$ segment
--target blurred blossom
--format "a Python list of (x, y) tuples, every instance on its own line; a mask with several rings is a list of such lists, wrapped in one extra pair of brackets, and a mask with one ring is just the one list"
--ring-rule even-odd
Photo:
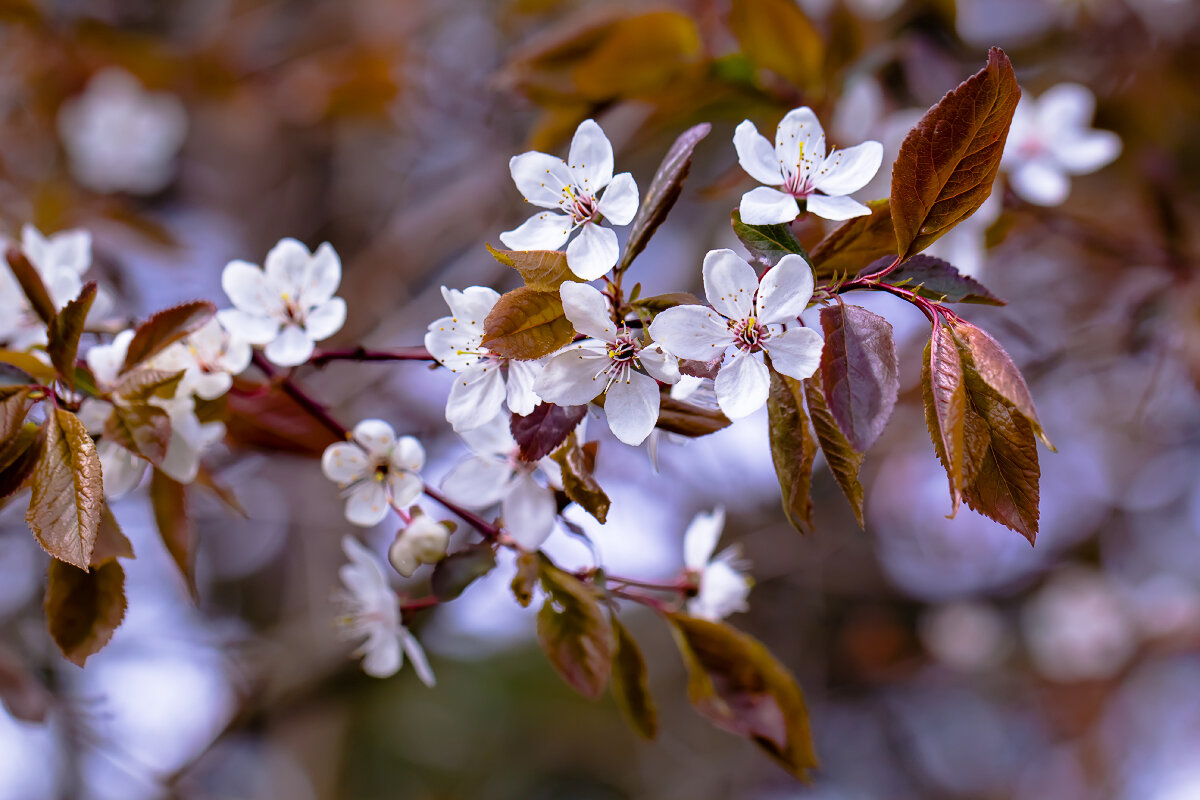
[(125, 191), (136, 194), (152, 194), (164, 188), (173, 176), (175, 159), (186, 136), (187, 114), (179, 98), (167, 93), (145, 91), (137, 79), (122, 69), (110, 67), (94, 75), (81, 95), (63, 103), (58, 116), (58, 130), (68, 154), (72, 173), (81, 184), (100, 192)]
[(163, 351), (155, 360), (158, 367), (171, 372), (184, 371), (176, 394), (193, 394), (203, 400), (214, 400), (224, 395), (232, 386), (233, 376), (239, 374), (249, 366), (252, 357), (250, 345), (229, 333), (217, 319), (213, 318), (203, 326)]
[(1124, 667), (1137, 646), (1136, 630), (1111, 581), (1101, 573), (1077, 567), (1073, 567), (1055, 574), (1027, 601), (1022, 613), (1022, 629), (1035, 667), (1045, 678), (1060, 682), (1103, 679), (1111, 677)]
[(922, 615), (919, 626), (921, 638), (929, 652), (942, 663), (962, 671), (977, 671), (995, 667), (1011, 647), (1011, 640), (1004, 619), (996, 609), (986, 603), (962, 601), (931, 608)]
[(697, 595), (688, 601), (688, 613), (705, 619), (720, 620), (733, 613), (749, 610), (747, 598), (754, 581), (746, 574), (751, 566), (742, 556), (740, 543), (732, 545), (713, 556), (724, 526), (725, 514), (723, 506), (709, 512), (697, 514), (684, 534), (684, 563), (686, 570), (694, 576), (699, 585)]
[(1194, 582), (1175, 575), (1159, 574), (1127, 590), (1137, 624), (1144, 636), (1151, 638), (1180, 637), (1189, 642), (1193, 642), (1200, 637), (1200, 592)]

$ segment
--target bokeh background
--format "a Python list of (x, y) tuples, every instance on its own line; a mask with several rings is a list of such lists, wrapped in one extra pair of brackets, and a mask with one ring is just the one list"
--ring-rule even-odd
[[(113, 506), (139, 557), (128, 565), (130, 613), (110, 645), (81, 670), (60, 659), (44, 631), (40, 596), (47, 562), (26, 531), (19, 502), (0, 510), (0, 677), (35, 675), (0, 713), (0, 798), (287, 798), (291, 800), (622, 798), (1117, 798), (1171, 800), (1200, 797), (1200, 299), (1194, 233), (1200, 220), (1200, 91), (1195, 70), (1200, 10), (1191, 0), (802, 0), (811, 28), (784, 26), (791, 46), (771, 48), (769, 31), (733, 24), (726, 0), (618, 4), (561, 0), (6, 0), (0, 3), (0, 226), (13, 237), (27, 221), (46, 231), (85, 226), (96, 237), (93, 272), (132, 317), (199, 296), (223, 303), (218, 278), (228, 259), (260, 260), (281, 236), (332, 243), (342, 257), (349, 320), (333, 345), (417, 345), (428, 321), (444, 313), (438, 286), (516, 285), (482, 247), (529, 214), (506, 171), (508, 157), (529, 148), (561, 152), (579, 120), (596, 117), (643, 189), (673, 137), (697, 121), (712, 122), (678, 206), (633, 270), (648, 293), (699, 288), (699, 262), (708, 248), (734, 246), (727, 215), (751, 182), (737, 167), (730, 136), (743, 117), (768, 131), (790, 107), (813, 105), (838, 146), (876, 137), (890, 152), (920, 112), (982, 65), (989, 45), (1006, 47), (1029, 94), (1073, 80), (1097, 95), (1096, 126), (1118, 132), (1125, 146), (1114, 165), (1075, 180), (1063, 206), (1031, 207), (998, 181), (999, 216), (964, 242), (963, 262), (1009, 305), (961, 312), (994, 333), (1024, 368), (1057, 455), (1042, 449), (1042, 529), (1036, 545), (965, 510), (950, 521), (947, 487), (924, 426), (917, 378), (927, 323), (913, 308), (871, 297), (859, 301), (889, 316), (901, 345), (902, 403), (866, 461), (867, 519), (864, 533), (821, 464), (815, 481), (816, 533), (801, 538), (781, 516), (762, 415), (695, 443), (661, 442), (657, 475), (644, 451), (623, 447), (601, 430), (600, 477), (615, 502), (603, 529), (578, 514), (605, 563), (623, 574), (668, 579), (681, 567), (680, 538), (692, 514), (722, 503), (730, 512), (725, 541), (741, 541), (756, 569), (750, 610), (731, 621), (761, 638), (796, 672), (806, 692), (823, 767), (810, 788), (795, 783), (745, 742), (712, 729), (685, 704), (683, 668), (661, 621), (633, 610), (624, 617), (645, 650), (664, 724), (657, 742), (636, 740), (608, 699), (593, 704), (570, 693), (536, 648), (532, 618), (507, 595), (512, 563), (416, 623), (440, 683), (429, 691), (407, 669), (386, 682), (364, 677), (333, 626), (338, 540), (347, 529), (335, 491), (306, 454), (304, 426), (266, 448), (252, 421), (230, 422), (228, 441), (208, 462), (249, 513), (242, 519), (205, 491), (192, 492), (199, 595), (193, 600), (159, 542), (145, 497), (134, 493)], [(426, 442), (434, 482), (465, 453), (441, 418), (447, 377), (418, 364), (337, 364), (299, 377), (347, 421), (377, 415)], [(547, 546), (565, 564), (590, 564), (588, 547), (559, 530)], [(381, 550), (394, 532), (384, 524), (367, 538)], [(822, 233), (811, 221), (797, 230), (810, 243)]]

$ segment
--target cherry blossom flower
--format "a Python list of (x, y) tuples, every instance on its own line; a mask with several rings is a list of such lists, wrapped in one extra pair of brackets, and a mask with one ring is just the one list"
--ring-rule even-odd
[[(437, 361), (457, 375), (447, 398), (446, 418), (456, 432), (461, 433), (486, 424), (506, 405), (510, 412), (528, 416), (540, 402), (532, 387), (541, 366), (541, 361), (517, 361), (498, 356), (482, 345), (484, 320), (501, 295), (488, 287), (474, 286), (461, 291), (442, 288), (442, 294), (452, 313), (431, 323), (425, 336), (425, 346)], [(502, 373), (507, 369), (507, 381)]]
[(334, 598), (344, 610), (338, 621), (349, 638), (366, 638), (354, 654), (363, 657), (362, 666), (366, 674), (384, 679), (394, 674), (402, 667), (406, 653), (420, 681), (431, 688), (436, 681), (422, 647), (415, 637), (401, 622), (398, 597), (391, 588), (381, 560), (349, 534), (342, 539), (342, 549), (350, 561), (339, 568), (339, 576), (345, 590), (335, 594)]
[(126, 191), (137, 194), (151, 194), (164, 188), (173, 176), (175, 159), (186, 137), (187, 113), (178, 98), (168, 93), (145, 91), (134, 76), (119, 68), (107, 68), (91, 78), (83, 94), (64, 103), (58, 115), (58, 129), (69, 158), (72, 174), (83, 185), (100, 192)]
[(214, 318), (179, 342), (170, 346), (154, 359), (156, 366), (161, 369), (184, 372), (176, 394), (192, 394), (204, 400), (215, 400), (228, 392), (232, 385), (233, 376), (245, 370), (251, 361), (251, 348), (248, 343), (228, 333), (218, 319)]
[[(471, 509), (484, 509), (499, 503), (506, 531), (525, 550), (536, 551), (553, 531), (557, 510), (553, 490), (554, 464), (548, 458), (532, 463), (520, 459), (518, 447), (509, 430), (507, 417), (500, 415), (487, 424), (461, 435), (473, 454), (455, 466), (443, 481), (442, 487), (447, 496)], [(535, 479), (540, 471), (547, 485)]]
[(827, 154), (823, 128), (810, 108), (802, 107), (789, 112), (778, 125), (774, 148), (749, 119), (738, 125), (733, 139), (741, 167), (754, 179), (766, 184), (743, 195), (739, 208), (742, 221), (753, 225), (785, 223), (794, 220), (800, 213), (799, 200), (805, 200), (807, 210), (825, 219), (842, 220), (870, 214), (868, 207), (846, 196), (866, 186), (881, 166), (883, 147), (878, 141), (869, 141)]
[(748, 610), (747, 597), (754, 581), (746, 574), (750, 564), (743, 559), (740, 544), (731, 545), (712, 557), (724, 525), (725, 515), (723, 507), (718, 507), (712, 511), (696, 515), (684, 534), (684, 567), (690, 574), (697, 577), (699, 585), (697, 595), (688, 601), (688, 613), (694, 616), (712, 620), (720, 620), (733, 613)]
[(761, 407), (768, 398), (770, 378), (763, 353), (770, 355), (772, 366), (780, 373), (800, 380), (811, 376), (818, 366), (824, 340), (815, 331), (801, 326), (797, 320), (811, 299), (814, 283), (811, 269), (801, 256), (789, 253), (767, 272), (760, 283), (752, 266), (729, 249), (709, 251), (704, 260), (703, 275), (706, 295), (713, 308), (696, 305), (677, 306), (659, 313), (649, 328), (651, 336), (679, 358), (709, 361), (719, 356), (723, 359), (714, 383), (717, 400), (722, 411), (730, 418), (744, 417)]
[(510, 159), (510, 171), (515, 184), (531, 205), (557, 210), (540, 212), (515, 229), (501, 234), (500, 239), (507, 247), (517, 250), (558, 250), (577, 228), (580, 232), (568, 246), (566, 252), (568, 264), (574, 274), (587, 281), (599, 278), (616, 264), (619, 251), (617, 235), (612, 229), (602, 226), (602, 220), (621, 226), (629, 224), (637, 212), (639, 201), (638, 187), (630, 173), (613, 174), (614, 157), (611, 144), (597, 123), (589, 119), (579, 125), (574, 136), (567, 161), (533, 150)]
[(295, 366), (305, 362), (312, 354), (315, 342), (328, 338), (341, 329), (346, 317), (345, 300), (333, 296), (341, 280), (341, 262), (329, 243), (322, 244), (313, 254), (296, 239), (284, 238), (266, 255), (265, 268), (243, 261), (234, 260), (226, 266), (222, 275), (222, 287), (236, 308), (219, 311), (220, 322), (231, 334), (255, 345), (265, 345), (264, 353), (269, 360), (280, 366)]
[(1093, 172), (1110, 163), (1121, 153), (1121, 139), (1111, 131), (1090, 128), (1096, 102), (1090, 90), (1080, 84), (1064, 83), (1052, 87), (1036, 99), (1027, 93), (1022, 95), (1013, 118), (1001, 163), (1008, 175), (1013, 190), (1026, 201), (1040, 206), (1053, 206), (1063, 203), (1069, 192), (1069, 176)]
[(388, 551), (388, 560), (398, 573), (410, 578), (421, 564), (435, 564), (445, 558), (449, 541), (450, 529), (444, 524), (424, 514), (416, 513), (409, 524), (398, 533)]
[(419, 497), (424, 485), (419, 473), (425, 462), (425, 452), (418, 440), (410, 436), (397, 438), (390, 424), (378, 419), (367, 419), (358, 423), (353, 430), (351, 441), (336, 443), (327, 447), (322, 456), (322, 470), (326, 477), (344, 487), (347, 500), (345, 514), (348, 521), (361, 527), (373, 527), (386, 517), (389, 507), (402, 508), (411, 504)]
[(613, 322), (607, 298), (597, 289), (587, 284), (566, 282), (560, 288), (565, 313), (577, 331), (591, 338), (571, 345), (550, 357), (533, 388), (544, 401), (566, 406), (586, 404), (603, 393), (606, 416), (613, 434), (625, 444), (640, 445), (656, 425), (660, 404), (658, 381), (672, 385), (680, 379), (676, 359), (658, 345), (646, 346), (641, 335)]

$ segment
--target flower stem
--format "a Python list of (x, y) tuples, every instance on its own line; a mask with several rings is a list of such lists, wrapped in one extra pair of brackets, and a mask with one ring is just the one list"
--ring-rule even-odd
[(359, 346), (352, 348), (325, 350), (319, 350), (308, 360), (308, 364), (315, 367), (321, 367), (332, 361), (373, 362), (410, 361), (436, 361), (425, 347), (420, 346), (387, 350), (371, 350)]

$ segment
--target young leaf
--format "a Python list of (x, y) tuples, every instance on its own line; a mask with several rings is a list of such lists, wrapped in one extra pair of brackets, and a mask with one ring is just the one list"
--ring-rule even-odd
[(865, 266), (886, 255), (897, 253), (896, 238), (888, 199), (867, 202), (872, 214), (850, 219), (840, 225), (827, 235), (811, 252), (811, 260), (816, 278), (820, 280), (828, 280), (840, 275), (853, 275), (859, 273)]
[(103, 508), (96, 542), (91, 557), (91, 567), (99, 567), (117, 558), (135, 558), (131, 543), (121, 529), (117, 521), (106, 503)]
[(806, 780), (808, 771), (818, 767), (809, 727), (808, 715), (802, 693), (793, 676), (759, 641), (722, 623), (670, 613), (668, 619), (689, 673), (688, 696), (694, 706), (716, 726), (751, 740), (798, 779)]
[(147, 404), (127, 406), (115, 404), (105, 423), (103, 434), (127, 450), (141, 455), (153, 464), (160, 465), (165, 458), (171, 435), (171, 427), (169, 417), (163, 409)]
[[(909, 258), (882, 280), (888, 284), (905, 286), (921, 296), (940, 302), (960, 302), (993, 305), (1005, 305), (1004, 301), (999, 299), (980, 283), (971, 277), (962, 274), (948, 262), (925, 254), (919, 254)], [(869, 273), (888, 267), (895, 258), (891, 256), (885, 256), (868, 267), (863, 273)]]
[(829, 410), (849, 442), (859, 453), (865, 453), (882, 432), (893, 410), (899, 391), (898, 359), (892, 334), (892, 326), (883, 318), (861, 307), (840, 303), (821, 309), (820, 318), (825, 335), (825, 343), (821, 358), (821, 377)]
[(541, 557), (539, 553), (521, 552), (516, 556), (516, 572), (510, 586), (512, 592), (519, 605), (524, 608), (530, 605), (538, 579), (538, 574)]
[(805, 396), (816, 437), (831, 472), (850, 504), (860, 528), (864, 526), (863, 510), (864, 500), (864, 491), (858, 476), (864, 459), (863, 454), (855, 451), (837, 425), (828, 408), (818, 373), (804, 382)]
[(30, 476), (41, 456), (44, 440), (41, 426), (31, 422), (26, 424), (0, 445), (0, 502), (12, 495), (22, 487)]
[(51, 556), (84, 570), (88, 569), (98, 531), (103, 501), (101, 467), (94, 443), (79, 418), (64, 409), (56, 408), (47, 414), (43, 427), (45, 443), (30, 479), (32, 490), (26, 521), (41, 545)]
[(553, 460), (561, 467), (564, 492), (570, 500), (576, 503), (603, 525), (606, 521), (611, 501), (594, 477), (595, 459), (598, 443), (590, 442), (581, 447), (577, 443), (573, 433), (567, 437), (566, 443), (552, 455)]
[(216, 314), (216, 307), (210, 301), (193, 301), (162, 310), (154, 314), (137, 328), (128, 348), (126, 356), (121, 372), (127, 372), (140, 363), (152, 357), (176, 341), (200, 328)]
[(576, 279), (567, 264), (565, 251), (513, 251), (494, 248), (489, 244), (484, 244), (488, 251), (498, 262), (515, 269), (520, 273), (527, 287), (542, 291), (557, 292), (562, 282)]
[(649, 693), (644, 659), (634, 639), (614, 615), (609, 617), (616, 636), (617, 648), (613, 665), (611, 689), (618, 707), (629, 724), (641, 737), (651, 740), (656, 737), (658, 726), (657, 710)]
[(30, 396), (39, 387), (27, 385), (16, 385), (14, 386), (0, 386), (0, 447), (5, 443), (21, 429), (33, 401)]
[(948, 327), (939, 321), (934, 327), (924, 353), (922, 372), (922, 383), (926, 423), (939, 458), (947, 472), (953, 505), (951, 516), (957, 513), (961, 501), (966, 469), (964, 432), (966, 401), (962, 361), (954, 338)]
[(773, 462), (780, 486), (784, 511), (792, 525), (802, 534), (812, 530), (812, 505), (810, 497), (812, 467), (816, 452), (816, 445), (810, 430), (808, 417), (804, 410), (802, 382), (780, 374), (773, 369), (770, 372), (770, 391), (768, 402), (769, 438)]
[(802, 90), (813, 91), (822, 85), (825, 48), (825, 39), (796, 3), (791, 0), (733, 0), (729, 22), (743, 53), (755, 66), (777, 73)]
[(603, 692), (611, 672), (616, 645), (613, 629), (599, 603), (594, 588), (587, 586), (576, 578), (541, 559), (539, 571), (542, 586), (547, 596), (537, 618), (537, 632), (539, 640), (551, 663), (568, 684), (583, 695), (595, 699)]
[(13, 274), (34, 311), (45, 325), (50, 325), (58, 312), (40, 274), (23, 252), (15, 246), (9, 246), (6, 252), (6, 259)]
[(989, 195), (1000, 163), (1009, 127), (1021, 93), (1010, 60), (1000, 48), (992, 48), (985, 68), (945, 95), (906, 136), (893, 166), (891, 204), (898, 253), (905, 259), (925, 248), (979, 208)]
[(87, 572), (59, 560), (51, 560), (45, 602), (45, 612), (50, 633), (65, 657), (79, 666), (84, 666), (87, 658), (104, 647), (123, 620), (126, 608), (124, 586), (125, 572), (115, 559)]
[(146, 368), (127, 373), (120, 378), (113, 390), (113, 394), (117, 395), (127, 404), (147, 403), (150, 399), (156, 397), (164, 399), (173, 398), (179, 383), (184, 375), (183, 371), (171, 371), (151, 369)]
[(194, 546), (192, 531), (186, 508), (186, 487), (155, 468), (152, 473), (150, 485), (150, 496), (156, 525), (165, 547), (183, 576), (192, 595), (197, 596), (193, 568)]
[(430, 578), (432, 594), (443, 602), (455, 599), (462, 594), (469, 585), (492, 570), (496, 564), (495, 552), (491, 546), (484, 542), (451, 554), (437, 563)]
[(710, 123), (701, 123), (682, 133), (672, 145), (661, 163), (644, 196), (637, 214), (631, 225), (629, 237), (622, 255), (615, 269), (620, 272), (627, 268), (647, 244), (659, 225), (663, 222), (680, 195), (683, 183), (687, 176), (695, 147), (711, 130)]
[(786, 254), (800, 254), (806, 261), (810, 261), (810, 257), (792, 231), (789, 224), (751, 225), (742, 222), (739, 209), (734, 209), (731, 213), (732, 230), (748, 251), (751, 263), (764, 268), (774, 267)]
[(732, 422), (717, 409), (706, 408), (673, 398), (669, 394), (663, 393), (660, 398), (659, 416), (656, 427), (664, 431), (692, 438), (710, 434), (729, 426)]
[(987, 332), (962, 320), (956, 320), (952, 325), (953, 333), (959, 345), (964, 361), (969, 362), (983, 380), (1017, 409), (1031, 424), (1038, 437), (1053, 451), (1054, 447), (1047, 437), (1039, 421), (1031, 394), (1022, 374), (1003, 347)]
[(499, 356), (521, 360), (535, 360), (551, 353), (570, 343), (575, 333), (572, 325), (565, 315), (559, 293), (520, 287), (501, 296), (484, 321), (485, 334), (482, 343)]
[(0, 350), (0, 364), (5, 364), (14, 367), (40, 383), (48, 384), (55, 379), (56, 373), (52, 366), (45, 363), (30, 353), (5, 350)]
[(559, 448), (586, 415), (586, 406), (560, 406), (542, 402), (528, 415), (512, 414), (510, 422), (510, 429), (514, 439), (518, 443), (520, 459), (527, 462), (535, 462)]
[(89, 282), (82, 287), (79, 296), (68, 302), (49, 324), (47, 351), (56, 370), (69, 389), (73, 390), (75, 385), (76, 364), (79, 342), (85, 326), (87, 316), (97, 293), (97, 283)]

